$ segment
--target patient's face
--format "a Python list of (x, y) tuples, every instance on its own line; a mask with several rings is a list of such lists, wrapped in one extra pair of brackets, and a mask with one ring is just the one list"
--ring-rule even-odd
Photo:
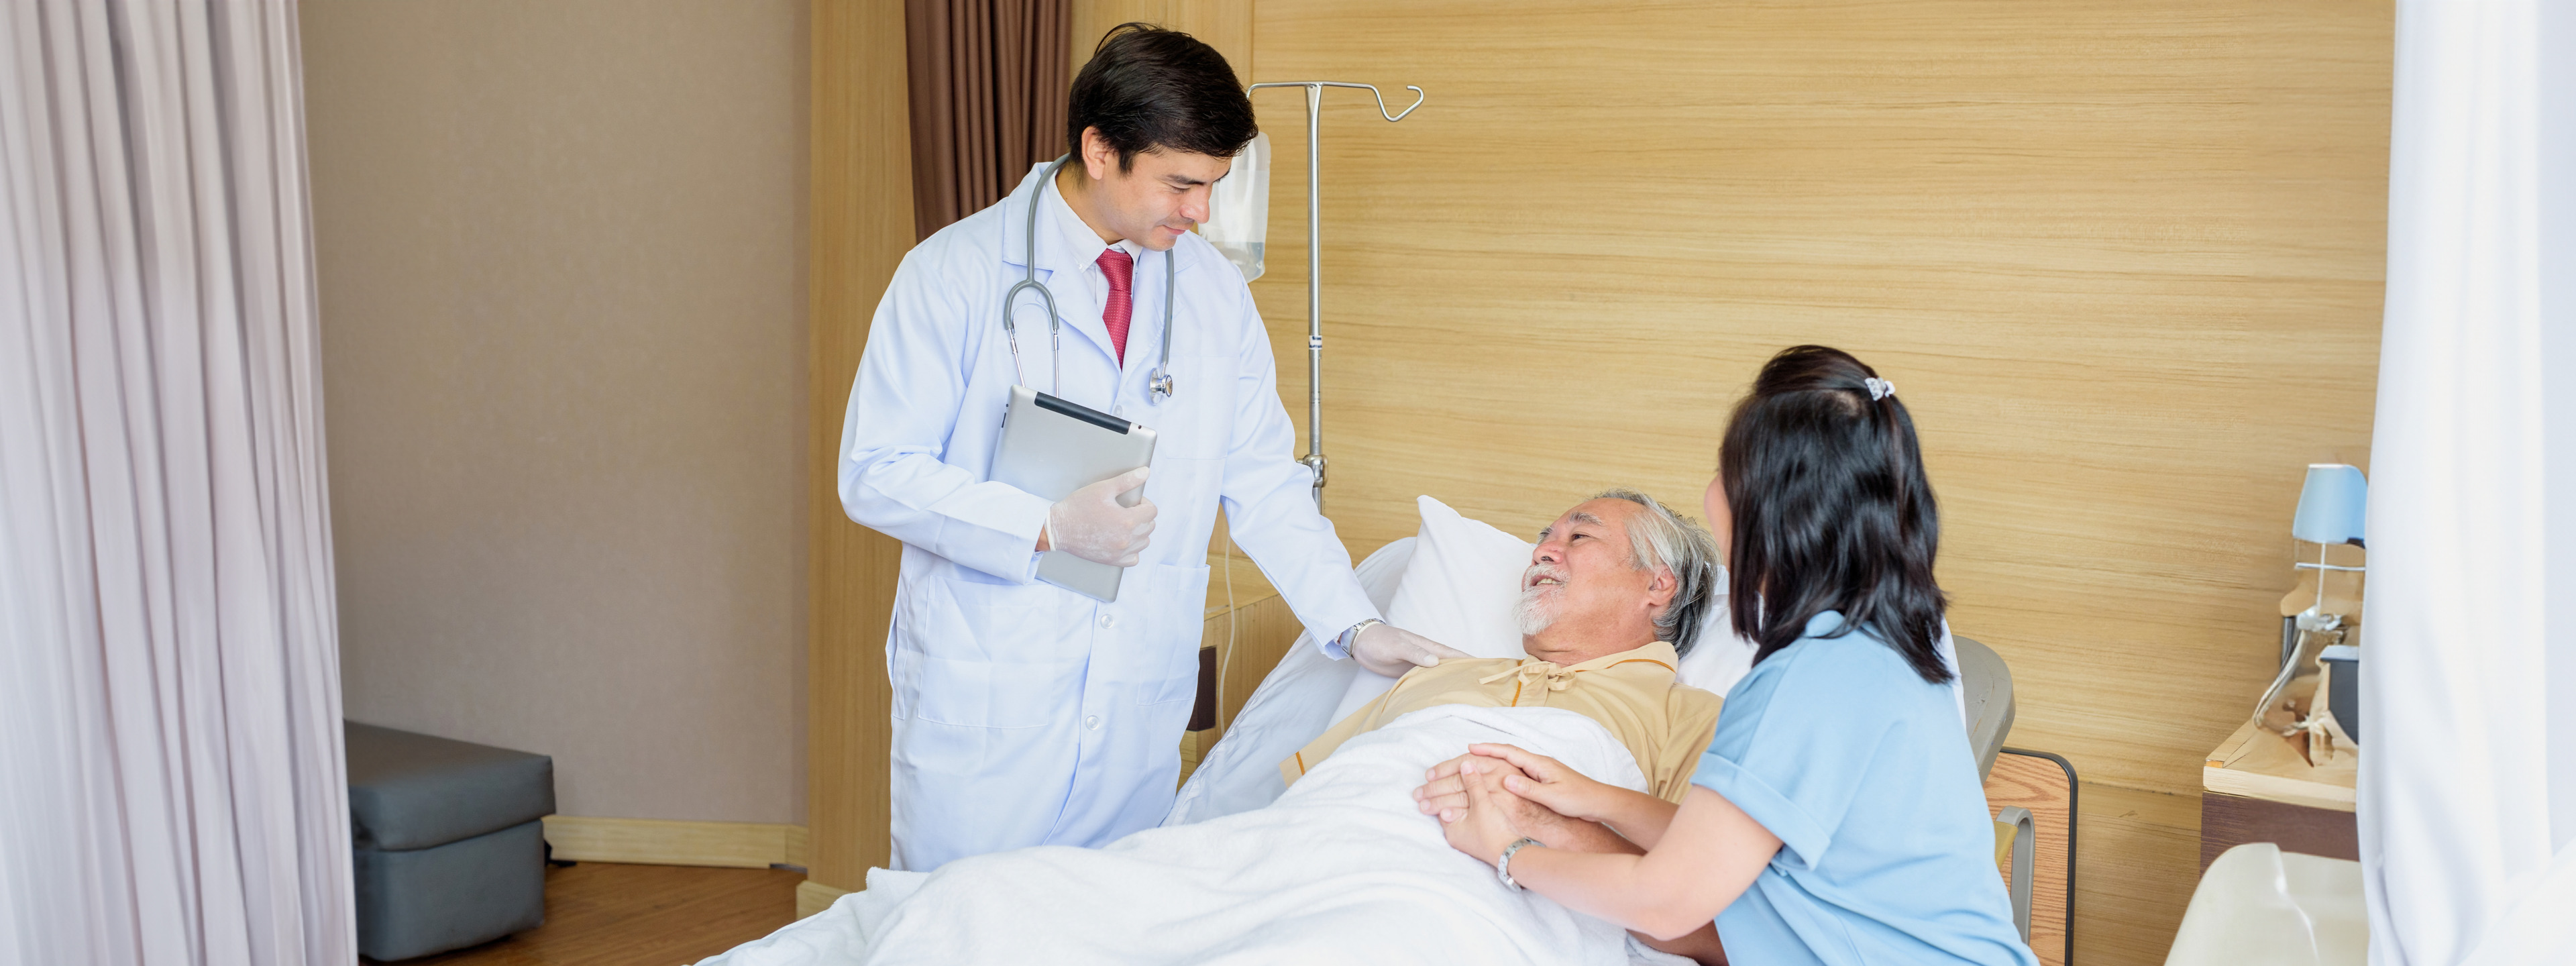
[(1618, 499), (1598, 499), (1575, 506), (1544, 530), (1523, 577), (1522, 594), (1516, 611), (1530, 656), (1563, 663), (1573, 663), (1642, 646), (1654, 640), (1653, 616), (1671, 599), (1670, 577), (1636, 567), (1627, 529), (1632, 515), (1646, 511), (1635, 503)]

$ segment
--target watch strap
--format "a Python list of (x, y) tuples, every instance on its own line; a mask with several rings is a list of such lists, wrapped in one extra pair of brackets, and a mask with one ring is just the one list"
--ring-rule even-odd
[(1338, 637), (1338, 642), (1344, 654), (1348, 655), (1356, 643), (1358, 634), (1371, 625), (1385, 623), (1381, 618), (1372, 617), (1360, 620), (1349, 627)]
[(1524, 836), (1507, 846), (1501, 853), (1496, 864), (1497, 877), (1504, 885), (1517, 889), (1524, 888), (1511, 877), (1509, 870), (1510, 862), (1516, 853), (1523, 848), (1532, 845), (1544, 847), (1544, 843), (1534, 838)]

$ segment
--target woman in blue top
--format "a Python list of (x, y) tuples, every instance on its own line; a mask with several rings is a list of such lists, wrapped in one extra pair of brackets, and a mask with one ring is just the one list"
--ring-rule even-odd
[[(2036, 966), (2017, 933), (1993, 858), (1993, 835), (1975, 765), (1936, 648), (1946, 600), (1932, 577), (1939, 521), (1909, 416), (1890, 384), (1848, 353), (1804, 345), (1774, 356), (1733, 414), (1706, 501), (1712, 532), (1730, 567), (1733, 629), (1758, 645), (1753, 670), (1730, 690), (1691, 791), (1681, 806), (1590, 780), (1553, 760), (1506, 745), (1476, 745), (1469, 756), (1436, 770), (1418, 797), (1443, 818), (1449, 841), (1522, 887), (1660, 939), (1686, 936), (1714, 920), (1725, 958), (1743, 964), (1973, 963)], [(1572, 821), (1606, 824), (1643, 854), (1578, 851), (1566, 830)]]

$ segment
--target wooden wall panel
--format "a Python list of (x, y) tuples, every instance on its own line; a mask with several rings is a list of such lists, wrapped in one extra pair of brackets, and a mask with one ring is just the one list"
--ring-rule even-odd
[[(1267, 76), (1422, 85), (1429, 103), (1401, 124), (1385, 124), (1363, 93), (1331, 91), (1323, 127), (1328, 505), (1357, 552), (1414, 531), (1413, 496), (1428, 492), (1505, 529), (1534, 530), (1588, 490), (1629, 482), (1691, 507), (1711, 474), (1724, 413), (1768, 354), (1799, 341), (1846, 347), (1888, 374), (1917, 418), (1946, 521), (1940, 576), (1955, 598), (1954, 625), (1992, 644), (2014, 668), (2022, 701), (2013, 743), (2067, 754), (2089, 779), (2172, 793), (2197, 792), (2199, 760), (2240, 718), (2277, 651), (2276, 601), (2292, 580), (2288, 525), (2304, 463), (2366, 460), (2380, 307), (2391, 18), (2386, 4), (2177, 2), (1641, 3), (1271, 0), (1256, 5), (1257, 58)], [(1255, 97), (1277, 151), (1268, 275), (1253, 286), (1269, 320), (1292, 418), (1304, 418), (1303, 109), (1292, 91)]]
[[(2131, 803), (2089, 827), (2077, 879), (2077, 961), (2158, 963), (2190, 891), (2199, 763), (2257, 698), (2277, 649), (2277, 601), (2293, 580), (2288, 525), (2305, 462), (2367, 463), (2382, 285), (2392, 10), (2381, 2), (1668, 2), (1263, 0), (1252, 6), (1258, 80), (1329, 79), (1426, 88), (1421, 112), (1390, 126), (1360, 92), (1329, 91), (1322, 130), (1327, 504), (1354, 557), (1416, 529), (1413, 496), (1427, 492), (1502, 528), (1531, 532), (1589, 490), (1628, 483), (1691, 506), (1711, 474), (1725, 412), (1769, 353), (1802, 341), (1845, 347), (1888, 374), (1917, 419), (1946, 522), (1940, 571), (1958, 629), (1994, 646), (2016, 673), (2020, 707), (2012, 744), (2067, 755), (2086, 779), (2086, 802)], [(1280, 394), (1304, 434), (1304, 117), (1293, 91), (1255, 95), (1274, 146), (1269, 273), (1255, 284), (1281, 364)]]
[(862, 888), (867, 868), (886, 865), (890, 856), (888, 783), (891, 698), (883, 653), (901, 544), (849, 520), (837, 496), (837, 451), (843, 415), (874, 308), (913, 238), (903, 4), (894, 0), (812, 0), (811, 227), (811, 548), (812, 630), (809, 648), (809, 880), (848, 891)]
[(1252, 83), (1253, 15), (1251, 0), (1075, 0), (1073, 7), (1071, 69), (1078, 73), (1106, 30), (1126, 22), (1141, 21), (1187, 32), (1221, 52), (1245, 84)]

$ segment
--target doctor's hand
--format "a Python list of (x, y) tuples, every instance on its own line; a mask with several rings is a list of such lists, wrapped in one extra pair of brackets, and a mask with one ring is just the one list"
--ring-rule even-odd
[(1140, 498), (1134, 507), (1120, 506), (1117, 497), (1144, 486), (1150, 467), (1140, 467), (1126, 473), (1078, 489), (1050, 508), (1040, 548), (1064, 551), (1093, 562), (1122, 567), (1136, 566), (1149, 541), (1158, 511), (1152, 502)]
[(1415, 667), (1432, 667), (1445, 658), (1466, 658), (1472, 656), (1425, 637), (1381, 622), (1363, 628), (1349, 648), (1349, 655), (1367, 670), (1388, 677), (1398, 677)]

